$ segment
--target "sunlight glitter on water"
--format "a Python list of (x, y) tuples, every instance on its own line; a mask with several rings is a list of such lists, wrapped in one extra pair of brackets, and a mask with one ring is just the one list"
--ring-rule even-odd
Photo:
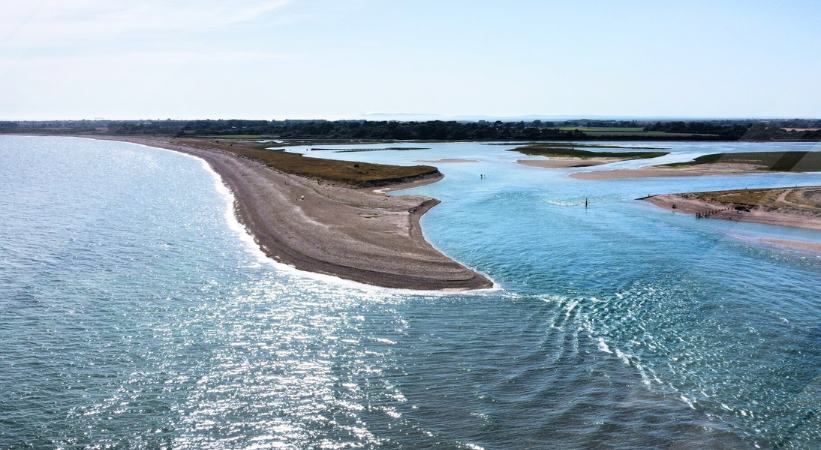
[[(729, 237), (761, 232), (761, 227), (691, 220), (632, 201), (645, 193), (774, 185), (785, 181), (821, 184), (820, 175), (719, 177), (694, 180), (579, 182), (559, 172), (517, 166), (504, 147), (475, 144), (432, 144), (425, 160), (450, 155), (482, 162), (444, 167), (445, 180), (413, 191), (444, 200), (422, 219), (426, 237), (448, 254), (489, 274), (505, 288), (478, 294), (433, 295), (365, 288), (262, 263), (227, 215), (230, 199), (216, 193), (215, 180), (199, 162), (173, 153), (120, 143), (51, 138), (1, 138), (0, 207), (8, 213), (0, 224), (0, 314), (0, 391), (0, 415), (12, 425), (0, 430), (0, 446), (66, 447), (99, 445), (159, 447), (330, 448), (375, 447), (534, 448), (558, 442), (571, 446), (747, 448), (751, 446), (806, 448), (819, 441), (817, 368), (819, 361), (819, 260)], [(377, 162), (418, 156), (365, 152), (343, 155)], [(694, 143), (680, 152), (711, 151)], [(579, 207), (585, 196), (593, 200), (589, 210)]]

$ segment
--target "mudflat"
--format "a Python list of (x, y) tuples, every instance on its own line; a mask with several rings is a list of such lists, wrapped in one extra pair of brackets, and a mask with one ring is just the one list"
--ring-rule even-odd
[(455, 163), (453, 164), (460, 163), (469, 163), (478, 162), (480, 161), (475, 159), (453, 158), (442, 158), (444, 159), (432, 160), (417, 160), (417, 162), (424, 163)]
[[(235, 206), (238, 219), (246, 227), (265, 254), (274, 259), (302, 270), (330, 275), (376, 286), (420, 290), (466, 290), (492, 287), (493, 283), (486, 277), (449, 258), (431, 246), (424, 238), (419, 222), (421, 216), (439, 202), (435, 199), (421, 196), (389, 196), (371, 189), (376, 185), (369, 181), (364, 187), (353, 187), (337, 182), (297, 175), (278, 170), (253, 157), (253, 153), (243, 154), (243, 148), (232, 152), (221, 142), (205, 139), (180, 139), (161, 137), (115, 137), (105, 139), (125, 141), (182, 152), (205, 160), (219, 175), (235, 196)], [(437, 171), (429, 171), (412, 177), (396, 178), (394, 183), (378, 183), (388, 189), (393, 185), (417, 184), (438, 181), (443, 176)]]

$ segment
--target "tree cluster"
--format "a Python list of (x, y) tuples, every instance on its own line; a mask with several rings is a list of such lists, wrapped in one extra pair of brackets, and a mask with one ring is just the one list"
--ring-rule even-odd
[[(600, 120), (577, 120), (550, 122), (540, 120), (511, 122), (495, 121), (422, 121), (416, 122), (348, 120), (335, 121), (317, 120), (196, 120), (191, 121), (169, 120), (143, 120), (121, 121), (95, 120), (65, 121), (12, 121), (0, 122), (0, 133), (76, 134), (145, 135), (181, 136), (261, 136), (280, 139), (303, 140), (401, 140), (434, 141), (509, 141), (589, 140), (821, 140), (821, 121), (804, 119), (786, 120), (634, 121)], [(614, 128), (614, 133), (600, 133), (605, 128)], [(584, 128), (596, 128), (598, 133), (586, 132)], [(634, 127), (637, 131), (623, 131)]]

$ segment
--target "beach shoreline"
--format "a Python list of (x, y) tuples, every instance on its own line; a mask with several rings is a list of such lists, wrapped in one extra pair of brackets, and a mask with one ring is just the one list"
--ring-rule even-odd
[(413, 180), (405, 180), (379, 189), (351, 187), (281, 172), (254, 160), (238, 156), (210, 145), (208, 141), (179, 143), (170, 137), (96, 136), (92, 138), (127, 142), (175, 151), (202, 159), (216, 172), (234, 196), (236, 218), (246, 228), (265, 255), (279, 262), (304, 271), (324, 274), (379, 287), (431, 291), (460, 291), (492, 288), (495, 284), (488, 278), (451, 259), (436, 249), (425, 239), (420, 226), (421, 217), (440, 202), (434, 198), (419, 196), (388, 196), (383, 192), (434, 183), (442, 178), (440, 173)]

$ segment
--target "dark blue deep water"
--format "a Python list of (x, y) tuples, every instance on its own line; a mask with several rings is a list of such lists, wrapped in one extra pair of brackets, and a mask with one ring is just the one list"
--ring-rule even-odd
[[(430, 145), (430, 150), (344, 153), (322, 152), (323, 157), (402, 163), (460, 157), (477, 162), (440, 165), (445, 180), (413, 191), (444, 200), (423, 219), (424, 232), (439, 249), (494, 278), (500, 289), (466, 295), (435, 295), (377, 289), (294, 271), (264, 260), (230, 213), (232, 199), (202, 162), (180, 154), (130, 144), (70, 138), (0, 137), (0, 448), (464, 448), (818, 448), (821, 444), (821, 323), (821, 256), (761, 245), (763, 237), (821, 242), (821, 233), (762, 225), (692, 219), (633, 200), (646, 194), (731, 188), (821, 184), (821, 174), (771, 174), (665, 179), (586, 181), (569, 178), (566, 171), (518, 166), (509, 147), (470, 143)], [(717, 151), (813, 149), (809, 144), (654, 144), (673, 148), (669, 161)]]

